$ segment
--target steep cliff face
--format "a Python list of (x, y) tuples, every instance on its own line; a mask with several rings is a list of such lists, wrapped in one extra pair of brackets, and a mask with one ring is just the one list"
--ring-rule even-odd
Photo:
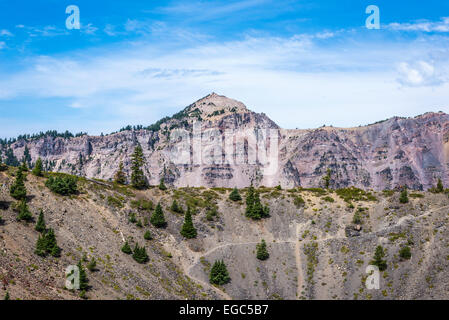
[(313, 187), (322, 185), (327, 169), (331, 170), (330, 187), (343, 187), (352, 185), (363, 188), (390, 189), (405, 185), (410, 188), (422, 190), (431, 187), (440, 178), (449, 186), (449, 115), (442, 113), (429, 113), (413, 118), (393, 118), (386, 121), (358, 128), (342, 128), (324, 127), (312, 130), (295, 130), (281, 129), (265, 115), (252, 112), (240, 102), (213, 93), (187, 107), (179, 113), (147, 129), (125, 131), (105, 136), (85, 136), (67, 139), (47, 137), (32, 141), (17, 140), (11, 147), (19, 159), (23, 156), (25, 145), (29, 148), (33, 163), (40, 156), (50, 170), (77, 174), (92, 178), (111, 179), (118, 168), (119, 162), (123, 161), (126, 172), (130, 175), (130, 157), (138, 142), (143, 148), (146, 161), (144, 170), (151, 184), (157, 184), (162, 177), (169, 184), (176, 186), (202, 186), (245, 187), (252, 183), (256, 185), (274, 186), (280, 183), (284, 187), (302, 186)]

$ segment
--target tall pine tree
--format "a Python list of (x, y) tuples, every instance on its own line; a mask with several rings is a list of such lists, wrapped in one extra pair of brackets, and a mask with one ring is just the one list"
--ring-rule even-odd
[(21, 200), (26, 198), (27, 192), (24, 182), (24, 179), (23, 168), (19, 167), (17, 170), (14, 183), (11, 185), (10, 190), (10, 195), (17, 200)]
[(148, 187), (148, 185), (145, 176), (143, 172), (142, 167), (144, 164), (144, 158), (143, 151), (140, 145), (137, 145), (132, 156), (132, 160), (131, 171), (132, 169), (131, 178), (131, 184), (134, 188), (139, 189), (144, 189)]
[(19, 213), (17, 217), (17, 220), (20, 221), (31, 221), (32, 219), (32, 215), (29, 209), (25, 199), (23, 199), (20, 201), (19, 208)]
[(42, 159), (39, 157), (36, 162), (34, 167), (32, 171), (32, 174), (36, 176), (43, 176), (43, 170), (44, 172), (43, 166)]
[(188, 239), (191, 239), (196, 237), (197, 235), (197, 231), (194, 226), (193, 223), (191, 214), (190, 209), (190, 208), (188, 205), (187, 211), (185, 215), (185, 219), (184, 223), (180, 232), (182, 236)]
[(167, 223), (166, 223), (164, 215), (160, 203), (158, 203), (155, 210), (150, 219), (151, 224), (156, 227), (158, 228), (162, 228), (166, 226)]
[(119, 168), (114, 177), (114, 182), (118, 184), (125, 185), (127, 181), (126, 176), (124, 170), (124, 166), (122, 160), (119, 165)]
[(42, 209), (40, 209), (39, 217), (38, 218), (35, 228), (35, 230), (41, 233), (45, 232), (46, 230), (46, 226), (44, 218), (44, 214)]

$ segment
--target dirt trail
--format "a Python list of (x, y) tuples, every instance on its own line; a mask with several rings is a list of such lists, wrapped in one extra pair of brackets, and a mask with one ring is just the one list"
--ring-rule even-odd
[[(203, 253), (196, 253), (194, 261), (186, 270), (186, 274), (190, 277), (204, 286), (210, 288), (216, 292), (226, 300), (231, 300), (234, 299), (225, 292), (214, 286), (192, 275), (191, 270), (198, 264), (201, 257), (207, 256), (219, 249), (230, 246), (248, 245), (250, 244), (254, 245), (260, 243), (252, 241), (251, 242), (229, 243), (225, 243), (210, 249)], [(297, 269), (297, 299), (302, 298), (302, 290), (304, 277), (302, 269), (301, 253), (301, 249), (300, 245), (305, 242), (300, 242), (299, 239), (301, 231), (301, 226), (304, 224), (298, 223), (296, 226), (295, 235), (295, 239), (287, 240), (276, 240), (276, 244), (287, 243), (295, 244), (295, 257)], [(397, 223), (385, 229), (391, 229), (395, 227), (400, 226), (407, 221), (411, 220), (415, 220), (429, 215), (436, 211), (442, 210), (448, 208), (448, 206), (430, 210), (423, 214), (418, 216), (405, 216), (399, 219)], [(347, 240), (348, 238), (337, 235), (314, 240), (316, 242), (324, 242), (330, 240)]]

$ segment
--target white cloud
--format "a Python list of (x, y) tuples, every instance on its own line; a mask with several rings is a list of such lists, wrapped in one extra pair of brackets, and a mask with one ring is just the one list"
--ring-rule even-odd
[(10, 31), (6, 29), (2, 29), (1, 31), (0, 29), (0, 36), (12, 37), (13, 35)]
[(426, 20), (420, 20), (413, 23), (391, 23), (386, 27), (393, 30), (408, 31), (436, 32), (443, 33), (449, 32), (449, 17), (443, 17), (440, 21), (434, 22)]
[(95, 34), (95, 32), (99, 29), (96, 27), (92, 25), (94, 24), (90, 23), (86, 24), (88, 25), (81, 25), (81, 29), (80, 29), (83, 33), (91, 35)]
[[(4, 41), (0, 41), (0, 50), (6, 47), (6, 43)], [(0, 92), (0, 96), (1, 98), (1, 94)]]
[[(339, 39), (337, 48), (329, 44), (321, 48), (315, 41), (319, 36), (307, 36), (301, 35), (289, 38), (269, 37), (248, 37), (241, 41), (198, 43), (182, 42), (175, 48), (159, 43), (124, 43), (119, 47), (84, 52), (66, 57), (40, 57), (33, 60), (29, 69), (0, 77), (0, 99), (26, 96), (35, 99), (65, 99), (66, 107), (84, 112), (94, 110), (96, 123), (79, 123), (79, 129), (93, 133), (106, 130), (99, 123), (104, 122), (106, 116), (114, 119), (114, 123), (150, 124), (161, 117), (175, 112), (199, 98), (213, 91), (241, 100), (257, 112), (264, 112), (283, 127), (298, 128), (316, 127), (326, 123), (341, 126), (349, 126), (372, 122), (396, 115), (403, 116), (447, 109), (449, 98), (449, 85), (442, 75), (449, 64), (447, 46), (449, 40), (442, 38), (406, 43), (371, 44), (359, 43), (356, 47), (350, 38), (346, 44)], [(409, 61), (404, 62), (404, 57), (410, 57)], [(130, 28), (139, 26), (131, 23)], [(329, 33), (325, 38), (335, 36)]]

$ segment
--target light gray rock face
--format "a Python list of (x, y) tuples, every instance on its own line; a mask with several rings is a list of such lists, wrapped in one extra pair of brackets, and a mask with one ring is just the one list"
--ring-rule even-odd
[[(176, 115), (163, 121), (149, 130), (129, 130), (105, 136), (85, 136), (67, 139), (47, 137), (31, 141), (19, 140), (11, 146), (16, 156), (21, 159), (26, 144), (29, 148), (33, 163), (40, 156), (51, 170), (107, 180), (112, 179), (122, 160), (126, 173), (130, 175), (131, 154), (138, 143), (142, 146), (146, 160), (144, 171), (151, 184), (158, 184), (162, 177), (166, 183), (177, 187), (188, 186), (200, 186), (245, 187), (252, 183), (256, 185), (291, 187), (295, 186), (312, 187), (322, 186), (327, 169), (331, 170), (330, 187), (354, 186), (379, 190), (396, 188), (405, 185), (414, 189), (426, 189), (436, 184), (437, 179), (441, 178), (445, 185), (449, 185), (448, 167), (449, 163), (449, 115), (442, 113), (429, 113), (413, 118), (394, 118), (367, 126), (355, 128), (340, 128), (326, 127), (310, 130), (297, 130), (281, 129), (265, 115), (252, 112), (240, 102), (213, 93), (187, 107)], [(269, 161), (265, 161), (265, 156), (271, 157)]]

